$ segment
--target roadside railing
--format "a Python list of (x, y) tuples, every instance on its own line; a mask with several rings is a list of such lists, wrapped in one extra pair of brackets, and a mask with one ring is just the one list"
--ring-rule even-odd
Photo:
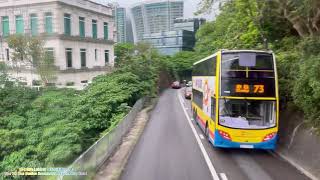
[(71, 180), (75, 179), (79, 180), (84, 179), (92, 179), (98, 170), (103, 164), (110, 156), (120, 144), (122, 139), (127, 133), (132, 126), (133, 122), (137, 115), (140, 110), (142, 109), (145, 102), (145, 98), (141, 98), (143, 99), (138, 100), (127, 115), (125, 116), (123, 120), (119, 121), (117, 125), (108, 132), (75, 160), (68, 168), (73, 170), (88, 173), (84, 176), (72, 175), (66, 175), (57, 177), (60, 180)]

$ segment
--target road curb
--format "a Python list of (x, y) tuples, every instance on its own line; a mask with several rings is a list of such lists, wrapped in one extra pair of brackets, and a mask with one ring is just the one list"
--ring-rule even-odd
[(286, 161), (302, 173), (312, 180), (319, 180), (319, 178), (318, 178), (308, 171), (293, 160), (293, 159), (278, 151), (269, 151), (270, 154), (279, 156), (281, 158)]
[(123, 139), (122, 143), (119, 146), (119, 147), (100, 170), (99, 170), (94, 179), (97, 180), (115, 180), (120, 179), (120, 177), (124, 169), (125, 168), (129, 158), (140, 138), (149, 120), (150, 115), (149, 112), (152, 111), (156, 104), (158, 100), (157, 98), (150, 100), (150, 104), (145, 108), (139, 112), (135, 120), (133, 125)]

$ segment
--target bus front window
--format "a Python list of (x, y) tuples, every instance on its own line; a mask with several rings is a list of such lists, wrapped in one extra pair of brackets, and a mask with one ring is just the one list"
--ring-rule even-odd
[(242, 129), (263, 129), (275, 127), (276, 123), (276, 114), (275, 101), (269, 101), (247, 100), (221, 99), (219, 105), (220, 116), (219, 117), (219, 124), (226, 127)]

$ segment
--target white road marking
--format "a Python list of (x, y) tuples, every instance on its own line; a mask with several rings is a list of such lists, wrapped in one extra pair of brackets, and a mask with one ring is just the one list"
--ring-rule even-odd
[(222, 180), (228, 180), (228, 179), (225, 173), (220, 173), (220, 176)]
[(204, 146), (201, 141), (197, 133), (195, 128), (192, 123), (188, 114), (183, 105), (183, 101), (180, 93), (178, 91), (178, 98), (182, 108), (190, 126), (198, 144), (203, 155), (206, 163), (212, 176), (213, 180), (220, 180), (220, 179), (208, 155), (208, 154), (205, 149)]
[(203, 141), (204, 137), (202, 134), (199, 134), (199, 136)]

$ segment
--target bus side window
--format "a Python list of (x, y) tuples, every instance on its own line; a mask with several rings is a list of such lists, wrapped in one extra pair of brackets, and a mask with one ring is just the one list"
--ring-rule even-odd
[(201, 109), (204, 107), (202, 107), (203, 103), (203, 93), (197, 90), (193, 89), (193, 93), (192, 91), (193, 96), (193, 100), (196, 105)]
[(215, 98), (211, 98), (211, 118), (214, 122), (215, 120), (215, 116), (216, 112), (215, 114), (216, 110), (216, 99)]

